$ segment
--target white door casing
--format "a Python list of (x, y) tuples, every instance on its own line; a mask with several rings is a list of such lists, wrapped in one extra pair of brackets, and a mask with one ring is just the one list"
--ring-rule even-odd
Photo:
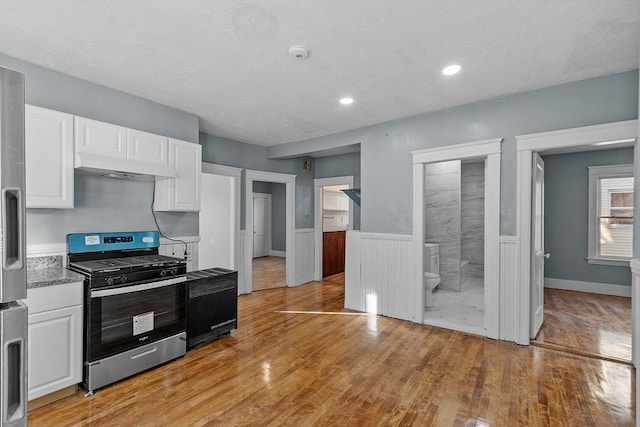
[(424, 291), (423, 280), (424, 220), (424, 164), (445, 161), (478, 158), (486, 158), (485, 207), (485, 229), (484, 250), (485, 256), (484, 267), (485, 277), (484, 300), (485, 304), (484, 321), (484, 327), (487, 337), (498, 339), (500, 330), (500, 279), (499, 275), (500, 267), (500, 178), (501, 146), (502, 138), (493, 139), (413, 151), (413, 193), (414, 207), (413, 211), (414, 281), (419, 290), (420, 297), (416, 300), (414, 309), (416, 318), (422, 319)]
[[(632, 142), (636, 139), (638, 128), (637, 120), (625, 121), (525, 135), (516, 135), (517, 149), (517, 221), (516, 252), (517, 280), (515, 291), (516, 316), (515, 320), (515, 342), (522, 345), (529, 345), (530, 340), (531, 304), (531, 227), (532, 215), (531, 192), (533, 153), (563, 149), (577, 151), (587, 146), (593, 149), (597, 149), (597, 144), (610, 141), (625, 141)], [(632, 307), (634, 307), (634, 316), (638, 316), (632, 297)], [(633, 324), (631, 329), (636, 330), (638, 326)], [(632, 351), (637, 354), (636, 344)], [(601, 148), (614, 148), (609, 145)], [(638, 285), (633, 283), (634, 289)]]
[[(347, 185), (352, 189), (354, 185), (354, 176), (340, 176), (342, 177), (320, 178), (314, 180), (314, 211), (315, 257), (314, 280), (318, 281), (322, 280), (322, 264), (323, 256), (322, 247), (323, 243), (322, 241), (323, 235), (322, 214), (323, 204), (322, 189), (324, 186), (337, 185)], [(348, 229), (353, 231), (353, 201), (349, 200), (349, 222)]]
[(544, 163), (541, 157), (536, 153), (534, 153), (532, 176), (533, 176), (532, 183), (532, 219), (531, 240), (532, 244), (531, 257), (531, 322), (531, 339), (535, 338), (542, 325), (544, 318), (544, 262), (545, 258), (544, 249)]
[(267, 256), (271, 248), (271, 195), (269, 194), (253, 193), (253, 258)]

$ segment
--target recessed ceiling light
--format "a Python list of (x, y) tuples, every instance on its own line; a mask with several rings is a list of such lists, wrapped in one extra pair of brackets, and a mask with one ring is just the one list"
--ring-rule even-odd
[(460, 65), (454, 64), (446, 67), (442, 70), (442, 74), (447, 75), (447, 76), (457, 74), (461, 69)]
[(342, 97), (339, 102), (344, 105), (349, 105), (353, 103), (354, 101), (355, 100), (351, 97)]

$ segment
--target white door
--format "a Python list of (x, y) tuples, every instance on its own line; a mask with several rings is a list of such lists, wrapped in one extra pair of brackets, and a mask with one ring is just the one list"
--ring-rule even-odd
[(199, 244), (198, 269), (205, 269), (214, 267), (235, 268), (232, 264), (234, 247), (233, 235), (234, 221), (234, 177), (218, 175), (203, 172), (201, 179), (201, 208), (199, 216), (199, 228), (201, 240)]
[(544, 247), (544, 162), (538, 154), (534, 152), (533, 159), (532, 184), (532, 232), (531, 240), (532, 244), (531, 255), (531, 338), (535, 338), (542, 325), (543, 321), (544, 289), (544, 262), (545, 258)]
[(255, 258), (268, 255), (270, 243), (270, 230), (271, 194), (264, 194), (254, 193), (253, 198), (253, 257)]

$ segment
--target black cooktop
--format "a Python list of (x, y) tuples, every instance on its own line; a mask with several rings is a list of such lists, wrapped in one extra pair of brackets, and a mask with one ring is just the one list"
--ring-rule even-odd
[(89, 274), (93, 274), (108, 271), (128, 270), (133, 269), (153, 267), (160, 267), (181, 264), (184, 259), (155, 254), (157, 255), (148, 255), (124, 257), (108, 258), (94, 260), (78, 261), (74, 261), (69, 264), (74, 270), (79, 270)]

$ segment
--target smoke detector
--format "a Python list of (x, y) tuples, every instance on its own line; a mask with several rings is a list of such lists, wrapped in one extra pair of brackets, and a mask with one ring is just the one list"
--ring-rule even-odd
[(297, 60), (301, 60), (307, 58), (309, 52), (305, 47), (301, 46), (293, 46), (289, 48), (289, 56)]

